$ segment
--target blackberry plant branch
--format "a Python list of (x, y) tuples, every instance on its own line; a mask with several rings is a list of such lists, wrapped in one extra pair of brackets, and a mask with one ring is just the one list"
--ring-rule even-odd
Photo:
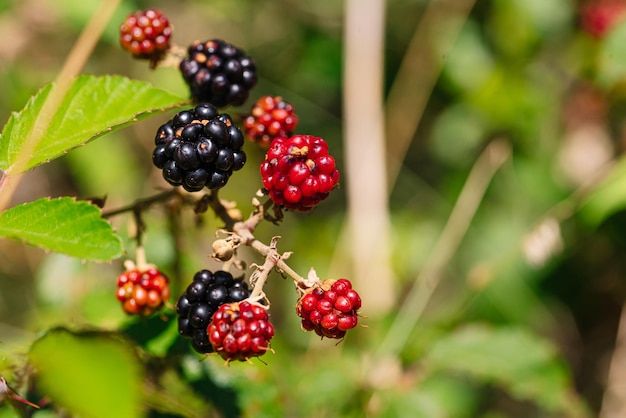
[(273, 237), (269, 246), (269, 251), (265, 258), (265, 262), (262, 266), (257, 265), (250, 278), (250, 284), (254, 287), (248, 299), (255, 302), (260, 299), (265, 299), (265, 295), (263, 291), (264, 286), (269, 274), (281, 258), (280, 254), (277, 252), (276, 247), (277, 241), (279, 237)]
[[(225, 224), (225, 229), (237, 236), (241, 243), (250, 247), (266, 258), (266, 264), (270, 259), (275, 268), (280, 272), (292, 278), (296, 283), (305, 287), (310, 287), (310, 282), (305, 279), (289, 266), (285, 261), (287, 255), (281, 255), (277, 252), (274, 240), (268, 245), (258, 240), (253, 233), (260, 222), (266, 219), (266, 213), (271, 207), (271, 201), (257, 205), (255, 211), (244, 221), (237, 221), (231, 217), (228, 210), (223, 204), (221, 200), (217, 198), (217, 194), (215, 194), (209, 203), (214, 212)], [(264, 283), (263, 280), (261, 287)]]
[[(198, 208), (210, 208), (213, 212), (224, 224), (224, 229), (232, 234), (239, 243), (249, 246), (266, 259), (266, 263), (271, 260), (272, 268), (267, 269), (268, 275), (273, 267), (280, 273), (289, 277), (300, 287), (307, 288), (312, 285), (312, 281), (306, 279), (299, 274), (284, 261), (290, 253), (281, 254), (276, 250), (275, 239), (268, 245), (257, 239), (253, 232), (264, 219), (274, 222), (277, 220), (266, 213), (272, 208), (273, 203), (269, 200), (261, 204), (255, 200), (255, 209), (246, 220), (233, 216), (234, 212), (224, 200), (220, 199), (217, 191), (205, 194), (198, 199), (188, 194), (184, 194), (177, 188), (173, 188), (148, 197), (136, 200), (129, 205), (103, 212), (102, 217), (108, 218), (126, 213), (131, 213), (135, 216), (157, 204), (164, 204), (174, 199), (178, 199), (181, 203)], [(260, 285), (262, 289), (265, 280), (262, 280)], [(259, 295), (260, 289), (255, 296)]]
[(177, 189), (173, 188), (148, 197), (135, 200), (134, 202), (128, 205), (118, 208), (102, 212), (102, 218), (108, 218), (132, 211), (133, 213), (145, 211), (155, 204), (163, 203), (178, 196), (181, 196)]

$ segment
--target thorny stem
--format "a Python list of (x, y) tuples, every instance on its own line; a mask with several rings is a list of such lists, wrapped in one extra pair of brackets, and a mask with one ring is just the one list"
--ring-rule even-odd
[(283, 275), (289, 276), (301, 288), (307, 288), (313, 285), (312, 281), (301, 276), (286, 263), (285, 259), (289, 257), (290, 253), (280, 254), (275, 247), (278, 237), (274, 237), (269, 245), (258, 240), (253, 233), (259, 223), (265, 219), (277, 221), (266, 213), (274, 204), (269, 200), (263, 204), (255, 204), (256, 208), (246, 220), (238, 220), (233, 216), (226, 203), (219, 198), (216, 190), (197, 199), (191, 199), (181, 193), (176, 189), (171, 189), (146, 198), (140, 199), (124, 207), (104, 212), (102, 216), (106, 218), (132, 211), (136, 218), (138, 214), (156, 204), (175, 198), (179, 199), (182, 203), (198, 207), (207, 206), (224, 222), (224, 229), (234, 234), (239, 242), (252, 248), (260, 254), (265, 257), (265, 263), (258, 267), (251, 277), (251, 282), (254, 286), (250, 298), (261, 298), (263, 294), (262, 289), (269, 273), (274, 268)]
[(279, 237), (273, 237), (269, 246), (270, 251), (265, 258), (264, 264), (260, 266), (257, 265), (255, 270), (250, 278), (250, 284), (254, 287), (248, 299), (255, 301), (258, 299), (265, 299), (265, 295), (263, 289), (265, 283), (272, 269), (274, 268), (281, 257), (276, 250), (276, 244)]

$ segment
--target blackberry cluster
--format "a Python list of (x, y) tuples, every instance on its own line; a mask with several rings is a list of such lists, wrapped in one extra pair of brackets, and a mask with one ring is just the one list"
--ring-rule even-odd
[(298, 301), (296, 307), (297, 315), (302, 318), (301, 324), (304, 330), (309, 331), (313, 330), (320, 336), (329, 338), (340, 339), (344, 337), (347, 330), (354, 328), (358, 323), (358, 310), (361, 306), (361, 299), (357, 292), (353, 289), (350, 281), (346, 279), (333, 280), (329, 279), (322, 282), (319, 286), (315, 286), (304, 293)]
[(296, 135), (289, 138), (283, 137), (278, 137), (273, 140), (266, 154), (265, 160), (260, 166), (260, 171), (264, 187), (269, 193), (270, 197), (275, 204), (289, 209), (304, 211), (310, 210), (327, 197), (332, 189), (337, 185), (339, 178), (339, 172), (336, 167), (334, 158), (328, 154), (328, 146), (324, 139), (309, 135)]
[(180, 335), (191, 338), (191, 344), (194, 350), (200, 353), (212, 353), (213, 349), (207, 333), (207, 328), (211, 321), (213, 315), (222, 304), (242, 301), (248, 297), (250, 293), (247, 283), (240, 279), (234, 279), (231, 273), (224, 271), (217, 271), (201, 270), (194, 275), (193, 281), (187, 288), (185, 292), (177, 301), (176, 309), (178, 316), (178, 327)]
[(244, 137), (239, 128), (235, 126), (230, 116), (226, 114), (220, 114), (216, 108), (209, 104), (200, 104), (193, 109), (182, 111), (178, 113), (169, 121), (159, 128), (155, 137), (155, 148), (153, 152), (153, 164), (162, 170), (163, 177), (169, 183), (175, 186), (181, 185), (185, 190), (192, 192), (199, 191), (206, 187), (213, 190), (223, 187), (227, 182), (233, 171), (241, 170), (246, 161), (246, 154), (241, 148), (245, 143)]
[(153, 64), (160, 60), (170, 46), (169, 42), (172, 34), (172, 28), (168, 19), (162, 12), (154, 9), (149, 9), (142, 11), (138, 11), (128, 16), (120, 27), (120, 42), (121, 46), (132, 54), (135, 58), (152, 60)]
[(238, 106), (243, 104), (248, 97), (250, 91), (257, 81), (256, 68), (253, 60), (240, 49), (220, 39), (215, 39), (204, 42), (194, 41), (188, 48), (188, 56), (181, 61), (179, 68), (185, 81), (189, 86), (192, 98), (197, 103), (207, 102), (221, 108), (230, 105)]
[(244, 127), (248, 136), (252, 141), (268, 148), (270, 144), (275, 137), (279, 136), (290, 137), (297, 124), (299, 119), (294, 113), (293, 105), (286, 101), (280, 96), (271, 96), (267, 95), (260, 98), (253, 106), (249, 114), (244, 120)]
[(252, 357), (262, 356), (269, 348), (269, 342), (274, 335), (274, 328), (270, 322), (266, 309), (258, 305), (243, 301), (242, 303), (223, 304), (214, 315), (211, 323), (208, 327), (209, 340), (216, 352), (227, 361), (234, 360), (245, 361)]

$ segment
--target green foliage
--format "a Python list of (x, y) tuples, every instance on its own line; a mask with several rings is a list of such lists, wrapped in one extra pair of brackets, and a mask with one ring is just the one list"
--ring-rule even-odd
[[(326, 137), (346, 180), (341, 153), (344, 43), (342, 37), (342, 7), (336, 2), (319, 3), (241, 0), (169, 2), (161, 0), (123, 2), (105, 29), (85, 71), (114, 75), (81, 75), (74, 79), (44, 84), (58, 73), (59, 56), (66, 53), (96, 9), (97, 2), (62, 0), (48, 17), (33, 24), (15, 1), (0, 5), (0, 28), (11, 33), (14, 18), (29, 35), (18, 43), (0, 47), (0, 111), (9, 118), (0, 135), (0, 194), (9, 192), (3, 187), (31, 168), (12, 198), (23, 203), (0, 211), (0, 236), (86, 261), (114, 261), (90, 264), (16, 249), (9, 240), (0, 241), (0, 374), (28, 400), (49, 399), (50, 406), (21, 414), (0, 403), (0, 417), (28, 416), (48, 418), (61, 416), (166, 418), (207, 416), (242, 417), (416, 417), (435, 418), (591, 416), (598, 412), (608, 384), (597, 377), (606, 374), (624, 298), (624, 210), (626, 206), (626, 164), (619, 154), (606, 174), (580, 179), (567, 177), (595, 155), (581, 147), (582, 160), (567, 160), (568, 140), (589, 124), (612, 136), (612, 153), (623, 154), (626, 19), (598, 40), (581, 30), (579, 2), (555, 0), (498, 0), (476, 3), (466, 15), (455, 8), (434, 11), (441, 2), (414, 0), (388, 1), (385, 51), (386, 87), (396, 82), (395, 70), (412, 57), (404, 48), (415, 40), (423, 46), (416, 72), (406, 83), (423, 83), (422, 72), (439, 80), (422, 86), (431, 96), (422, 116), (411, 107), (381, 103), (389, 114), (400, 114), (408, 126), (391, 126), (390, 148), (396, 131), (416, 131), (390, 195), (395, 301), (387, 312), (372, 312), (364, 300), (362, 324), (339, 344), (300, 332), (293, 289), (273, 272), (266, 287), (277, 335), (263, 362), (224, 364), (220, 356), (201, 357), (180, 337), (172, 304), (198, 269), (224, 266), (207, 259), (216, 230), (224, 226), (211, 214), (194, 213), (169, 205), (142, 208), (146, 253), (171, 279), (172, 298), (161, 314), (143, 318), (124, 316), (114, 298), (115, 278), (124, 267), (117, 260), (137, 230), (131, 214), (102, 218), (102, 210), (83, 196), (107, 196), (105, 210), (127, 205), (166, 185), (149, 161), (155, 129), (168, 112), (189, 104), (186, 87), (176, 68), (149, 69), (146, 63), (122, 57), (117, 40), (120, 19), (136, 8), (161, 7), (176, 26), (175, 42), (184, 47), (188, 40), (218, 38), (241, 44), (257, 63), (260, 79), (247, 104), (264, 94), (280, 94), (293, 103), (300, 118), (300, 132)], [(462, 186), (478, 155), (494, 137), (509, 143), (513, 157), (496, 173), (460, 243), (437, 273), (441, 280), (417, 325), (407, 331), (409, 341), (391, 361), (394, 380), (380, 382), (367, 375), (401, 305), (422, 270), (438, 257), (436, 244), (453, 206), (460, 193), (476, 193)], [(280, 225), (280, 251), (294, 252), (289, 265), (304, 274), (314, 264), (321, 277), (349, 276), (348, 255), (358, 258), (346, 236), (345, 186), (309, 215), (290, 213)], [(248, 164), (219, 196), (234, 201), (245, 216), (250, 209), (250, 198), (260, 185), (257, 167), (265, 152), (246, 144)], [(546, 217), (557, 225), (561, 246), (544, 249), (545, 258), (535, 263), (527, 255), (527, 238)], [(274, 224), (254, 232), (263, 243), (278, 233)], [(449, 49), (449, 28), (461, 20), (463, 29)], [(248, 266), (261, 260), (242, 246), (241, 251)], [(237, 124), (247, 109), (227, 109)], [(358, 278), (375, 287), (382, 277)], [(540, 234), (533, 250), (550, 241)], [(587, 142), (596, 146), (601, 140), (591, 135)], [(10, 115), (29, 97), (25, 108)]]
[(68, 197), (54, 199), (41, 199), (17, 206), (0, 213), (0, 236), (6, 237), (18, 240), (53, 251), (88, 260), (106, 261), (120, 256), (122, 252), (122, 241), (115, 233), (109, 223), (102, 219), (100, 209), (88, 202), (76, 200)]
[(133, 418), (139, 415), (142, 378), (137, 359), (130, 347), (118, 340), (99, 334), (90, 334), (77, 335), (61, 329), (49, 332), (34, 343), (30, 351), (30, 359), (38, 370), (38, 380), (46, 394), (54, 401), (80, 416), (94, 418), (108, 418), (112, 417)]
[(566, 414), (568, 416), (581, 416), (584, 412), (580, 404), (572, 398), (568, 371), (558, 359), (555, 349), (545, 341), (523, 329), (513, 327), (493, 328), (475, 325), (467, 325), (462, 328), (440, 338), (433, 346), (424, 359), (424, 364), (437, 369), (465, 373), (474, 378), (485, 382), (500, 385), (516, 399), (534, 401), (547, 410)]
[(626, 208), (626, 159), (621, 159), (612, 168), (610, 172), (593, 191), (583, 204), (581, 208), (581, 216), (591, 225), (596, 227), (609, 216), (617, 212)]
[[(159, 112), (182, 105), (183, 99), (152, 86), (145, 82), (132, 80), (119, 76), (101, 76), (82, 75), (76, 78), (62, 100), (53, 110), (47, 109), (43, 116), (49, 118), (49, 123), (37, 125), (46, 101), (54, 88), (54, 84), (48, 84), (35, 96), (29, 102), (21, 112), (13, 114), (5, 126), (0, 137), (0, 169), (11, 174), (16, 164), (20, 161), (19, 172), (25, 171), (62, 155), (71, 149), (130, 123)], [(36, 126), (39, 130), (34, 132)], [(25, 151), (29, 156), (24, 156)]]

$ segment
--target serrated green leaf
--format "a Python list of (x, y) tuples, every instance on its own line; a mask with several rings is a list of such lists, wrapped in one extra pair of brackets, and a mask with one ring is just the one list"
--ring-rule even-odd
[(123, 250), (121, 239), (115, 233), (109, 223), (102, 218), (100, 209), (86, 201), (78, 201), (69, 197), (52, 199), (45, 198), (17, 206), (0, 213), (0, 236), (18, 240), (53, 251), (88, 260), (107, 261), (120, 256)]
[(547, 410), (561, 412), (573, 417), (585, 415), (583, 406), (573, 395), (571, 381), (566, 368), (559, 359), (553, 345), (523, 329), (514, 327), (494, 328), (484, 326), (470, 325), (449, 334), (436, 342), (423, 361), (436, 370), (448, 370), (465, 373), (485, 383), (500, 385), (515, 398), (534, 402)]
[[(24, 164), (19, 164), (19, 172), (27, 170), (56, 158), (70, 150), (115, 129), (158, 112), (181, 106), (187, 102), (182, 98), (152, 86), (148, 83), (119, 76), (105, 76), (81, 75), (74, 80), (67, 93), (51, 116), (50, 123), (40, 132), (31, 133), (36, 124), (36, 120), (52, 90), (53, 84), (48, 84), (30, 100), (21, 112), (12, 114), (0, 137), (0, 169), (9, 172), (18, 167), (17, 162), (21, 159), (25, 159)], [(30, 152), (29, 156), (20, 155), (25, 152)], [(34, 139), (29, 139), (29, 135), (35, 135)], [(30, 144), (26, 149), (26, 141)]]
[(36, 379), (40, 390), (54, 403), (68, 410), (72, 416), (95, 418), (135, 418), (140, 416), (141, 390), (141, 376), (138, 360), (123, 342), (100, 335), (75, 335), (65, 330), (53, 330), (34, 343), (30, 351), (30, 358), (37, 371)]

